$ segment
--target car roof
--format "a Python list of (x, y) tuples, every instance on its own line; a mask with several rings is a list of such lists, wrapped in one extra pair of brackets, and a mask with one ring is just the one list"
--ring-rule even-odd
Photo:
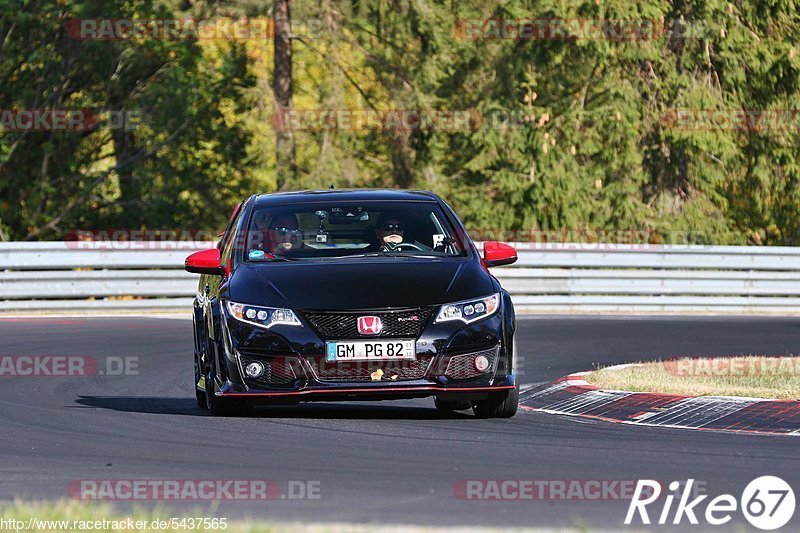
[(274, 193), (257, 195), (254, 205), (275, 205), (316, 201), (416, 201), (435, 202), (439, 200), (438, 196), (430, 191), (393, 189), (321, 189), (319, 190), (310, 190)]

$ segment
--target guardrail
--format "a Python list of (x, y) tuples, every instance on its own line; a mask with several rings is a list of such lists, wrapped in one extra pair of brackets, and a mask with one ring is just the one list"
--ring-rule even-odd
[[(510, 292), (519, 311), (547, 313), (551, 312), (758, 313), (800, 314), (800, 248), (780, 247), (680, 246), (524, 243), (511, 243), (518, 248), (519, 261), (512, 266), (493, 269), (493, 273)], [(0, 243), (0, 260), (4, 270), (0, 272), (0, 312), (77, 311), (115, 310), (120, 311), (188, 310), (197, 285), (197, 276), (182, 271), (183, 260), (190, 252), (210, 246), (207, 242), (160, 243), (159, 249), (144, 249), (136, 244), (59, 242), (14, 243)]]

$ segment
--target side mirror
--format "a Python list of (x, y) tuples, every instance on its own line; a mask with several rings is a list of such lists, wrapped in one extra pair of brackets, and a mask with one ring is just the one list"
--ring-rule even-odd
[(220, 264), (221, 258), (220, 252), (216, 247), (211, 249), (203, 250), (196, 252), (188, 256), (185, 261), (185, 271), (192, 273), (218, 275), (222, 274), (223, 270)]
[(487, 267), (494, 267), (498, 266), (509, 265), (517, 261), (518, 258), (516, 250), (512, 246), (502, 243), (494, 241), (488, 241), (484, 243), (484, 262)]

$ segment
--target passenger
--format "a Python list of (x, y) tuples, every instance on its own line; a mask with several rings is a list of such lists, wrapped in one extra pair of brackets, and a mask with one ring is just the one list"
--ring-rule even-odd
[(284, 254), (291, 251), (295, 251), (306, 248), (302, 240), (296, 215), (289, 213), (276, 216), (271, 222), (268, 233), (268, 241), (271, 247), (271, 251), (278, 254)]

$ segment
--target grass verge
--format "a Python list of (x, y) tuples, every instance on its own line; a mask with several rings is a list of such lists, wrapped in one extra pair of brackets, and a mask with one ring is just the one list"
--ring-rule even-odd
[(115, 533), (124, 532), (149, 533), (182, 532), (247, 533), (358, 533), (384, 532), (389, 533), (422, 533), (461, 532), (475, 533), (508, 531), (512, 532), (531, 531), (587, 532), (589, 528), (584, 524), (555, 529), (543, 528), (514, 528), (432, 527), (386, 524), (294, 523), (272, 523), (256, 520), (226, 520), (223, 527), (220, 522), (203, 524), (180, 522), (185, 518), (192, 517), (212, 519), (216, 512), (208, 510), (191, 513), (171, 511), (165, 508), (138, 508), (124, 511), (116, 509), (111, 504), (71, 500), (52, 502), (26, 502), (0, 503), (0, 532), (28, 533), (33, 532), (70, 532)]
[(587, 381), (599, 388), (637, 392), (653, 392), (693, 396), (732, 396), (800, 400), (800, 356), (742, 356), (738, 357), (688, 358), (642, 363), (619, 369), (609, 368), (601, 369), (587, 374)]

